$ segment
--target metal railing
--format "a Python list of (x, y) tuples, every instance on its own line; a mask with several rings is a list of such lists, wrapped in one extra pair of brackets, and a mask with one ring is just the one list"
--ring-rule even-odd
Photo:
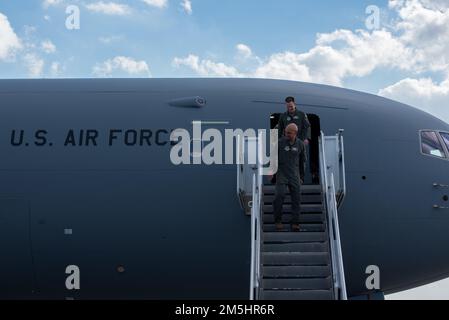
[(254, 189), (252, 185), (253, 174), (257, 171), (257, 160), (259, 147), (258, 142), (260, 138), (252, 137), (243, 137), (239, 135), (237, 137), (237, 160), (238, 158), (237, 167), (237, 195), (240, 205), (247, 215), (251, 215), (251, 205), (253, 201), (253, 196), (252, 196)]
[[(257, 300), (259, 297), (259, 292), (261, 277), (261, 260), (262, 226), (263, 188), (262, 139), (262, 135), (256, 138), (243, 137), (239, 135), (237, 138), (237, 156), (238, 160), (237, 171), (237, 194), (241, 206), (247, 213), (251, 215), (251, 244), (250, 289), (250, 300)], [(249, 155), (252, 151), (256, 151), (256, 164), (251, 164), (249, 160)]]
[[(321, 139), (323, 142), (323, 151), (326, 158), (327, 171), (331, 171), (334, 175), (337, 205), (338, 209), (342, 204), (346, 194), (345, 166), (344, 148), (344, 144), (343, 135), (344, 130), (340, 129), (338, 133), (334, 136), (325, 136), (322, 132)], [(328, 182), (330, 177), (328, 176)]]
[(239, 134), (237, 137), (237, 187), (237, 198), (239, 199), (239, 203), (242, 209), (244, 209), (243, 192), (243, 187), (244, 183), (243, 178), (243, 147), (242, 138)]
[(343, 135), (344, 131), (343, 129), (340, 129), (337, 135), (338, 143), (338, 156), (339, 178), (340, 176), (339, 183), (339, 188), (337, 194), (337, 207), (339, 208), (342, 204), (346, 195), (346, 185), (345, 164), (344, 141)]
[[(320, 163), (320, 174), (323, 194), (325, 202), (325, 207), (329, 232), (329, 237), (331, 253), (335, 298), (339, 300), (347, 300), (347, 294), (341, 245), (338, 216), (338, 200), (343, 201), (346, 193), (345, 176), (343, 143), (342, 130), (334, 137), (325, 137), (322, 131), (319, 143)], [(335, 175), (338, 175), (338, 190), (336, 187)], [(332, 141), (336, 142), (332, 147)], [(330, 141), (329, 145), (325, 144)]]
[(262, 229), (263, 195), (263, 175), (262, 152), (262, 138), (260, 135), (257, 141), (257, 164), (256, 169), (253, 175), (253, 186), (251, 216), (251, 265), (250, 296), (250, 300), (258, 300), (259, 296), (260, 283), (261, 279), (261, 247), (263, 231)]

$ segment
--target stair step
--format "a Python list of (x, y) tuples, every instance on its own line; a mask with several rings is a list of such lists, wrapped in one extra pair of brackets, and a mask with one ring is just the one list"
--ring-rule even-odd
[(284, 202), (282, 219), (284, 224), (285, 231), (277, 232), (274, 223), (273, 205), (275, 189), (274, 185), (264, 184), (263, 227), (264, 231), (261, 258), (263, 279), (259, 299), (264, 300), (333, 300), (332, 270), (330, 264), (330, 258), (326, 219), (320, 185), (306, 185), (301, 187), (301, 212), (300, 216), (301, 232), (291, 232), (290, 224), (292, 216), (291, 211), (291, 196), (287, 195)]
[(266, 266), (262, 267), (262, 270), (264, 278), (312, 278), (327, 277), (331, 276), (331, 269), (329, 265), (325, 266)]
[(313, 242), (311, 243), (285, 243), (267, 244), (263, 244), (262, 250), (265, 252), (329, 252), (329, 246), (327, 242)]
[[(321, 185), (302, 185), (300, 189), (302, 194), (321, 194), (322, 190), (322, 189)], [(274, 194), (276, 185), (270, 184), (265, 184), (263, 187), (264, 194)]]
[(327, 252), (321, 253), (314, 253), (282, 252), (262, 252), (262, 263), (266, 266), (270, 265), (275, 266), (299, 265), (306, 266), (329, 265), (329, 255)]
[(333, 300), (333, 294), (332, 290), (261, 290), (260, 297), (261, 300)]
[(265, 232), (263, 236), (264, 243), (289, 243), (296, 242), (294, 243), (315, 242), (327, 242), (327, 234), (324, 232)]
[[(300, 214), (299, 220), (301, 224), (306, 223), (321, 223), (325, 221), (325, 217), (323, 213), (316, 213), (314, 214)], [(263, 222), (269, 224), (273, 224), (274, 222), (274, 214), (272, 213), (265, 213), (263, 217)], [(292, 214), (290, 213), (284, 213), (282, 217), (283, 224), (284, 223), (290, 223), (290, 222), (292, 218)]]
[(332, 280), (330, 276), (326, 278), (320, 278), (298, 279), (262, 279), (262, 285), (264, 290), (283, 289), (308, 290), (328, 290), (332, 288)]
[[(311, 195), (305, 194), (307, 195), (301, 195), (301, 199), (300, 197), (301, 203), (305, 204), (309, 203), (314, 204), (312, 203), (321, 204), (322, 202), (322, 196), (320, 195)], [(271, 203), (275, 200), (275, 195), (273, 194), (267, 194), (263, 196), (263, 201), (266, 203)], [(290, 204), (291, 204), (292, 200), (290, 195), (285, 196), (285, 203)]]
[[(322, 213), (323, 211), (323, 205), (321, 204), (302, 204), (300, 205), (301, 213)], [(264, 213), (273, 213), (274, 209), (272, 204), (270, 205), (264, 204), (263, 209)], [(285, 204), (283, 206), (283, 212), (286, 213), (291, 213), (291, 205)]]
[[(324, 232), (325, 230), (325, 225), (321, 223), (322, 224), (304, 224), (300, 225), (301, 231), (306, 232)], [(273, 232), (277, 231), (276, 228), (275, 224), (264, 224), (263, 227), (263, 231), (266, 232)], [(291, 231), (290, 229), (290, 225), (284, 225), (284, 231), (282, 232), (287, 232)]]

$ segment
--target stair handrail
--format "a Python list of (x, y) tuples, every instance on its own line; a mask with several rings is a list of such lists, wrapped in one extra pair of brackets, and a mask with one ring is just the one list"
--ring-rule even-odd
[(261, 258), (262, 228), (262, 212), (263, 204), (262, 202), (263, 186), (262, 141), (262, 135), (259, 135), (257, 142), (257, 162), (253, 176), (253, 185), (251, 216), (251, 258), (250, 293), (250, 300), (258, 300), (261, 278)]
[(344, 139), (343, 135), (344, 131), (343, 129), (339, 129), (339, 131), (337, 135), (338, 142), (337, 147), (338, 145), (338, 153), (339, 175), (339, 188), (337, 194), (337, 208), (340, 208), (346, 196), (346, 183), (345, 160), (344, 143)]
[(257, 171), (258, 183), (257, 187), (258, 193), (257, 202), (258, 206), (257, 211), (257, 222), (256, 227), (258, 231), (256, 257), (256, 261), (258, 268), (257, 272), (258, 286), (256, 293), (256, 298), (259, 299), (260, 285), (262, 274), (261, 254), (263, 239), (263, 182), (264, 176), (263, 153), (263, 136), (261, 132), (258, 138), (257, 151), (258, 149), (257, 158)]
[[(334, 176), (332, 170), (335, 169), (327, 165), (325, 150), (325, 137), (322, 131), (319, 141), (320, 165), (320, 178), (325, 205), (326, 212), (329, 231), (329, 237), (331, 253), (334, 289), (336, 294), (336, 298), (340, 300), (347, 300), (347, 295), (343, 260), (339, 228), (337, 202), (337, 195), (335, 189), (335, 185)], [(341, 170), (340, 166), (345, 164), (343, 161), (339, 166), (338, 170)], [(343, 140), (339, 138), (339, 147)], [(337, 152), (343, 149), (338, 148)], [(343, 168), (342, 174), (345, 173)]]
[[(251, 209), (251, 258), (250, 281), (250, 300), (255, 300), (255, 296), (258, 287), (256, 270), (257, 266), (256, 257), (256, 246), (255, 244), (257, 239), (256, 226), (255, 202), (253, 201), (253, 205)], [(256, 195), (256, 174), (253, 174), (253, 200), (255, 199)]]
[(243, 209), (243, 205), (240, 199), (241, 187), (241, 172), (240, 174), (241, 166), (240, 160), (241, 144), (241, 138), (239, 134), (237, 137), (237, 145), (236, 150), (237, 156), (236, 154), (237, 164), (236, 168), (237, 170), (236, 188), (237, 196), (238, 200), (239, 198), (239, 203)]
[(339, 223), (336, 197), (334, 181), (334, 176), (331, 172), (330, 178), (329, 191), (328, 195), (329, 199), (329, 206), (331, 209), (329, 212), (331, 213), (330, 218), (331, 225), (330, 226), (331, 236), (334, 243), (335, 257), (337, 261), (336, 265), (337, 271), (337, 280), (338, 286), (336, 287), (340, 289), (339, 296), (340, 300), (347, 300), (347, 294), (344, 267), (341, 243)]
[(243, 174), (244, 166), (245, 153), (244, 152), (244, 139), (240, 136), (242, 135), (237, 135), (237, 153), (236, 157), (237, 161), (237, 187), (236, 185), (237, 196), (240, 205), (242, 209), (245, 209), (244, 199), (243, 199), (242, 195), (244, 191), (244, 187), (245, 183), (244, 178), (245, 178)]

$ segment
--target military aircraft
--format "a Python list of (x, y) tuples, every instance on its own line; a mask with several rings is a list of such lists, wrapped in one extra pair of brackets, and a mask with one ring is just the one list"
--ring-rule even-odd
[[(191, 163), (174, 164), (169, 155), (176, 144), (170, 137), (180, 127), (191, 133), (192, 123), (201, 121), (203, 130), (212, 129), (222, 132), (228, 129), (273, 129), (278, 116), (285, 111), (284, 99), (288, 96), (296, 97), (298, 108), (308, 115), (313, 129), (310, 150), (310, 168), (317, 168), (320, 134), (333, 135), (343, 128), (346, 190), (345, 200), (338, 209), (339, 231), (347, 297), (357, 299), (398, 292), (449, 277), (449, 207), (449, 124), (416, 108), (373, 95), (335, 87), (291, 81), (255, 79), (96, 79), (0, 80), (0, 299), (248, 299), (251, 273), (251, 219), (242, 208), (236, 192), (236, 163), (207, 164), (194, 161), (197, 156), (193, 151), (188, 154)], [(298, 259), (296, 264), (269, 264), (273, 257), (263, 258), (264, 278), (261, 287), (271, 285), (271, 293), (259, 298), (337, 298), (327, 294), (333, 288), (331, 258), (316, 257), (319, 250), (329, 255), (328, 225), (324, 222), (319, 226), (319, 194), (304, 196), (303, 226), (306, 230), (297, 234), (297, 253), (312, 251), (313, 258)], [(368, 266), (378, 266), (380, 287), (373, 290), (367, 287)], [(265, 202), (266, 232), (270, 233), (269, 200)], [(310, 180), (303, 190), (316, 190)], [(273, 295), (277, 289), (286, 289), (280, 296)], [(277, 269), (279, 273), (272, 279), (266, 278)], [(205, 142), (191, 139), (189, 145)], [(280, 287), (276, 280), (281, 280), (285, 288)]]

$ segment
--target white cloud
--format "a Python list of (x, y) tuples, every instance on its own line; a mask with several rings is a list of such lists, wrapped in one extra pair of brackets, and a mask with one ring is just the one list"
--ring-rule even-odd
[(269, 78), (289, 80), (306, 81), (312, 81), (309, 68), (307, 66), (300, 62), (298, 54), (291, 52), (285, 52), (283, 53), (273, 54), (264, 64), (258, 67), (252, 75), (259, 78)]
[(185, 12), (189, 14), (192, 14), (193, 10), (192, 9), (192, 2), (189, 0), (182, 0), (181, 5)]
[(56, 6), (62, 3), (64, 1), (60, 0), (44, 0), (43, 3), (44, 8), (47, 8), (52, 6)]
[(225, 65), (224, 63), (217, 63), (206, 59), (201, 61), (198, 56), (190, 54), (190, 55), (184, 58), (180, 58), (176, 57), (173, 61), (173, 66), (178, 67), (185, 66), (190, 68), (197, 73), (202, 76), (207, 76), (230, 77), (239, 77), (243, 75), (234, 67)]
[[(383, 68), (395, 69), (418, 74), (427, 71), (444, 71), (449, 69), (449, 0), (432, 1), (426, 0), (390, 0), (389, 5), (390, 10), (397, 14), (397, 19), (386, 25), (391, 26), (380, 30), (369, 31), (365, 30), (339, 30), (329, 33), (318, 34), (315, 46), (306, 52), (277, 52), (268, 57), (262, 59), (255, 55), (249, 47), (243, 44), (237, 46), (237, 57), (240, 62), (244, 59), (252, 58), (257, 60), (258, 64), (243, 72), (234, 66), (225, 66), (229, 69), (233, 69), (234, 74), (244, 74), (249, 77), (273, 78), (306, 81), (343, 86), (346, 79), (353, 77), (364, 77), (370, 75), (373, 71)], [(190, 63), (183, 63), (201, 75), (211, 73), (196, 65), (194, 59), (190, 58)], [(213, 61), (201, 60), (205, 63), (213, 64)]]
[(254, 70), (263, 65), (263, 60), (253, 53), (253, 50), (246, 44), (241, 43), (235, 46), (236, 52), (235, 59), (237, 68), (241, 70), (239, 71), (249, 77), (254, 74)]
[(136, 76), (138, 75), (148, 77), (152, 76), (151, 75), (148, 65), (145, 61), (138, 61), (133, 59), (133, 58), (121, 56), (116, 57), (105, 61), (94, 66), (93, 70), (93, 74), (97, 76), (104, 77), (108, 77), (112, 76), (116, 72), (122, 72), (127, 74)]
[(167, 7), (168, 3), (168, 0), (141, 0), (144, 2), (148, 5), (151, 6), (159, 8), (163, 8)]
[(50, 71), (51, 69), (51, 74), (54, 76), (59, 74), (60, 70), (60, 63), (58, 62), (54, 62), (51, 64)]
[(412, 105), (431, 113), (449, 123), (449, 6), (449, 0), (389, 0), (389, 7), (398, 13), (398, 19), (395, 25), (398, 40), (400, 41), (413, 52), (413, 58), (411, 64), (415, 73), (428, 72), (441, 72), (446, 79), (438, 83), (430, 77), (408, 77), (379, 91), (379, 95)]
[(436, 71), (446, 70), (449, 66), (449, 2), (444, 0), (437, 1), (421, 0), (410, 0), (406, 1), (390, 0), (389, 7), (397, 11), (399, 18), (395, 26), (396, 31), (398, 31), (398, 40), (402, 42), (405, 46), (412, 47), (415, 58), (414, 64), (417, 71), (423, 71), (427, 70)]
[(93, 12), (100, 13), (108, 15), (117, 15), (121, 16), (130, 14), (131, 13), (131, 9), (128, 5), (112, 2), (108, 2), (98, 1), (100, 2), (91, 3), (86, 5), (87, 9)]
[(253, 56), (253, 55), (252, 51), (250, 47), (244, 44), (238, 44), (236, 47), (239, 57), (243, 58), (244, 59), (248, 59)]
[(110, 44), (114, 42), (120, 41), (120, 40), (124, 39), (124, 36), (120, 35), (118, 36), (115, 35), (111, 36), (99, 37), (98, 39), (101, 43), (106, 44)]
[[(251, 58), (257, 61), (257, 66), (252, 70), (242, 72), (232, 66), (225, 66), (227, 70), (233, 71), (225, 74), (253, 77), (305, 81), (342, 86), (345, 78), (353, 76), (360, 77), (368, 75), (378, 67), (394, 67), (406, 70), (410, 70), (411, 52), (388, 32), (384, 30), (369, 32), (360, 29), (355, 32), (347, 30), (338, 30), (331, 33), (318, 35), (315, 47), (304, 53), (297, 53), (288, 51), (276, 53), (265, 59), (261, 59), (254, 54), (249, 46), (240, 43), (236, 47), (239, 59)], [(175, 65), (183, 64), (201, 75), (218, 74), (211, 68), (201, 67), (207, 65), (213, 65), (214, 61), (206, 60), (198, 61), (192, 53), (188, 58), (181, 60), (177, 58)]]
[(349, 76), (355, 76), (362, 77), (368, 75), (375, 69), (381, 67), (391, 67), (403, 70), (410, 70), (413, 66), (413, 52), (408, 48), (392, 34), (385, 30), (377, 30), (370, 32), (363, 30), (358, 30), (354, 32), (346, 30), (338, 30), (332, 33), (318, 35), (317, 43), (317, 47), (330, 47), (335, 51), (344, 56), (348, 57), (345, 73), (342, 77)]
[(50, 54), (56, 52), (56, 47), (50, 40), (46, 40), (41, 42), (41, 48), (45, 53)]
[(363, 30), (358, 30), (354, 32), (346, 30), (338, 30), (332, 33), (318, 35), (317, 46), (305, 54), (299, 56), (299, 60), (309, 68), (312, 80), (322, 83), (341, 85), (344, 79), (350, 77), (363, 77), (369, 75), (377, 68), (386, 67), (408, 70), (412, 69), (413, 56), (409, 49), (407, 48), (389, 32), (385, 30), (378, 30), (371, 32)]
[(449, 8), (449, 1), (447, 0), (389, 0), (389, 7), (391, 8), (395, 8), (395, 9), (411, 5), (421, 4), (426, 8), (428, 8), (434, 10), (445, 10)]
[(33, 37), (34, 35), (37, 31), (37, 27), (35, 26), (28, 25), (24, 25), (23, 28), (25, 37), (28, 42), (29, 38)]
[(7, 17), (0, 12), (0, 60), (6, 60), (14, 56), (17, 51), (23, 47), (19, 38), (16, 34), (11, 26)]
[(65, 67), (61, 65), (61, 63), (57, 61), (53, 61), (50, 67), (50, 73), (51, 77), (60, 77), (65, 70)]
[(444, 120), (449, 123), (449, 77), (440, 83), (436, 83), (430, 78), (423, 78), (417, 79), (407, 78), (379, 91), (379, 95), (418, 107)]
[(31, 53), (26, 53), (23, 58), (25, 65), (28, 70), (28, 72), (30, 77), (41, 77), (42, 75), (45, 63), (44, 60), (35, 54)]

